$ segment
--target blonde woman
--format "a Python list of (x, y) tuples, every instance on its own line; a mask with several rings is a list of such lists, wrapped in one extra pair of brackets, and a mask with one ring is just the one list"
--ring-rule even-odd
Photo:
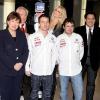
[[(50, 20), (50, 29), (54, 30), (53, 31), (52, 35), (53, 33), (56, 37), (63, 33), (63, 30), (62, 25), (66, 17), (67, 17), (66, 10), (63, 6), (59, 6), (55, 8), (52, 13)], [(54, 98), (56, 83), (56, 77), (57, 67), (58, 67), (56, 64), (53, 74), (53, 81), (54, 79), (53, 85), (52, 98), (53, 99)]]
[(62, 33), (62, 29), (61, 29), (63, 21), (64, 21), (67, 16), (66, 11), (66, 10), (63, 6), (59, 6), (55, 8), (52, 13), (50, 21), (50, 29), (54, 30), (53, 31), (53, 33), (56, 37)]

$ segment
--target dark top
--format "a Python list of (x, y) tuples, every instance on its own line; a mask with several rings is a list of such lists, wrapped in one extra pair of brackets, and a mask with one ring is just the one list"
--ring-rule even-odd
[(16, 42), (16, 37), (12, 37), (15, 42)]
[(35, 32), (34, 26), (30, 24), (26, 23), (27, 33), (31, 34)]
[[(34, 26), (30, 24), (26, 23), (26, 29), (28, 34), (33, 34), (35, 31)], [(19, 30), (22, 30), (20, 28), (19, 26)]]
[[(24, 72), (24, 67), (27, 60), (28, 54), (28, 50), (27, 41), (25, 36), (26, 35), (22, 33), (19, 29), (17, 30), (16, 31), (16, 40), (15, 42), (13, 38), (7, 29), (4, 30), (0, 31), (0, 75), (6, 75), (11, 76), (22, 75)], [(21, 71), (15, 71), (14, 69), (14, 65), (17, 63), (19, 62), (23, 63), (23, 67), (19, 70)]]
[(53, 34), (57, 37), (61, 34), (62, 34), (64, 30), (63, 29), (62, 27), (56, 28), (58, 27), (55, 27), (52, 34)]
[[(99, 66), (100, 60), (100, 28), (95, 26), (93, 32), (93, 33), (90, 44), (90, 59), (91, 67), (95, 70), (97, 70)], [(86, 62), (88, 50), (87, 39), (86, 26), (84, 26), (86, 25), (75, 28), (75, 32), (80, 34), (82, 36), (84, 43), (84, 55), (82, 59), (82, 65), (84, 66)]]

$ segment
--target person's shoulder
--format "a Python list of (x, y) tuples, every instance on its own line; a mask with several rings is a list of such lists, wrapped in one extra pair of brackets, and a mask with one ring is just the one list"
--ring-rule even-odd
[(95, 37), (99, 39), (100, 37), (100, 27), (95, 26), (93, 32), (94, 36), (97, 36)]
[(25, 33), (21, 31), (19, 27), (18, 28), (16, 31), (16, 32), (24, 34)]
[(65, 33), (61, 34), (57, 37), (57, 41), (59, 41), (63, 39), (65, 39), (65, 35), (64, 34)]
[(37, 32), (35, 32), (31, 34), (27, 37), (30, 38), (35, 38), (37, 36)]
[(81, 40), (82, 40), (82, 36), (81, 35), (74, 32), (75, 33), (73, 33), (75, 37)]
[(19, 34), (21, 36), (25, 36), (25, 33), (23, 32), (18, 28), (16, 31), (18, 35)]
[(64, 37), (64, 33), (60, 34), (57, 38), (57, 39), (60, 38)]
[(100, 31), (100, 27), (96, 26), (94, 26), (94, 30), (96, 30)]
[(85, 31), (86, 30), (86, 26), (85, 25), (81, 26), (75, 27), (74, 32), (75, 32), (82, 35)]

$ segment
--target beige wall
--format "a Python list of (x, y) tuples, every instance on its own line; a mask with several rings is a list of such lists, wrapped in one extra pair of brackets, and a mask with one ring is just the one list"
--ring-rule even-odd
[(86, 6), (87, 0), (82, 0), (81, 3), (81, 10), (80, 14), (81, 12), (80, 24), (80, 25), (84, 25), (85, 21), (84, 20), (84, 16), (86, 12)]
[(3, 29), (3, 19), (2, 21), (3, 17), (3, 5), (0, 5), (0, 30)]
[(6, 26), (6, 19), (8, 15), (10, 12), (15, 10), (15, 0), (4, 0), (3, 11), (3, 28), (7, 27)]
[(74, 0), (73, 7), (73, 18), (75, 22), (75, 25), (78, 26), (80, 25), (81, 13), (80, 14), (81, 10), (81, 1), (83, 0)]

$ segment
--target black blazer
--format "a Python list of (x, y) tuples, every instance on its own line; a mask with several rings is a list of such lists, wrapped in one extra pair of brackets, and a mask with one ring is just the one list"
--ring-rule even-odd
[[(34, 26), (30, 24), (26, 23), (26, 29), (28, 34), (33, 34), (35, 31)], [(18, 29), (20, 30), (20, 26)]]
[(35, 32), (34, 26), (30, 24), (26, 23), (27, 33), (31, 34)]
[[(95, 70), (97, 70), (99, 66), (100, 58), (100, 28), (95, 26), (94, 28), (92, 37), (90, 45), (90, 59), (91, 67)], [(86, 26), (84, 26), (86, 25), (75, 28), (75, 32), (80, 34), (82, 36), (84, 43), (84, 55), (82, 61), (82, 65), (84, 66), (86, 62), (87, 56), (88, 47), (87, 44), (87, 37), (86, 30)]]
[[(6, 75), (11, 76), (22, 75), (24, 72), (24, 68), (28, 55), (28, 50), (27, 41), (24, 33), (23, 33), (18, 29), (16, 32), (16, 41), (12, 38), (14, 37), (12, 37), (7, 29), (0, 31), (0, 75)], [(14, 69), (14, 65), (18, 62), (22, 62), (23, 63), (23, 67), (19, 70), (21, 71), (15, 71)]]

